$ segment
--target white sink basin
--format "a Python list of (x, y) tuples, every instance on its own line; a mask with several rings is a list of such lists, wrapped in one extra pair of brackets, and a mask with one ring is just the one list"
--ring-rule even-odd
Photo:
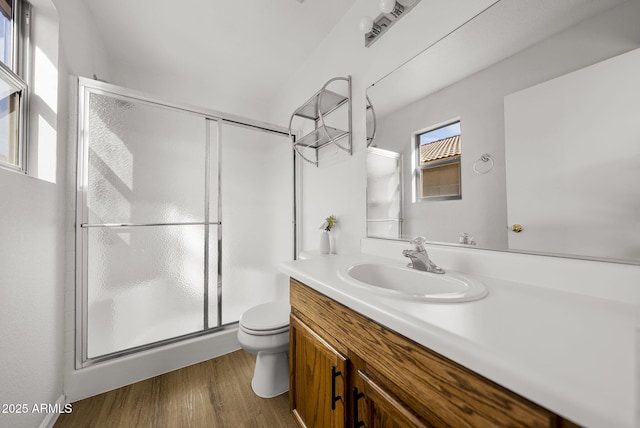
[(486, 286), (478, 279), (455, 272), (447, 272), (443, 274), (428, 273), (410, 268), (378, 263), (359, 263), (338, 269), (338, 276), (343, 280), (354, 285), (364, 287), (376, 292), (391, 296), (438, 302), (465, 302), (480, 299), (489, 294)]

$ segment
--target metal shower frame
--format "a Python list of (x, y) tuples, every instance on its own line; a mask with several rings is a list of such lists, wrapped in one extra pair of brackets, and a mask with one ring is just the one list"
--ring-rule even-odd
[[(74, 228), (75, 238), (75, 368), (79, 369), (145, 350), (235, 327), (237, 322), (223, 325), (221, 321), (221, 299), (222, 272), (221, 268), (222, 226), (220, 163), (220, 130), (223, 123), (276, 134), (285, 137), (289, 136), (287, 128), (238, 116), (181, 103), (166, 101), (142, 92), (125, 88), (100, 81), (78, 77), (77, 116), (76, 203)], [(211, 172), (210, 157), (211, 122), (218, 123), (217, 190), (217, 204), (218, 222), (209, 222), (209, 191), (205, 191), (205, 217), (203, 222), (92, 224), (87, 223), (88, 217), (87, 201), (88, 181), (88, 102), (91, 94), (98, 94), (170, 110), (186, 112), (203, 118), (206, 125), (206, 163), (205, 170), (206, 190), (210, 190), (208, 186)], [(199, 331), (131, 348), (92, 358), (88, 358), (87, 345), (88, 334), (87, 329), (88, 314), (87, 309), (87, 299), (88, 281), (86, 268), (88, 260), (87, 250), (88, 234), (83, 231), (93, 227), (133, 227), (166, 226), (170, 225), (204, 225), (204, 231), (204, 319), (204, 329)], [(209, 270), (209, 226), (217, 226), (218, 257), (217, 286), (218, 318), (216, 327), (208, 328), (209, 280), (212, 273)], [(293, 260), (297, 256), (296, 197), (296, 157), (294, 152), (293, 160)]]

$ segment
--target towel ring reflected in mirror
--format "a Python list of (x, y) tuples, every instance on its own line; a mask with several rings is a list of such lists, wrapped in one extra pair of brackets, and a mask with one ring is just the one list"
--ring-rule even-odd
[(494, 165), (494, 160), (490, 155), (485, 153), (485, 154), (481, 155), (480, 158), (475, 161), (473, 165), (473, 170), (478, 174), (485, 174), (489, 172), (493, 169)]

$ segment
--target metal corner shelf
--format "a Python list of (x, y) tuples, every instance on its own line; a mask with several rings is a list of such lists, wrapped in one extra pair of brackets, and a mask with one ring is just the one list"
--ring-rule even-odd
[(315, 129), (294, 143), (296, 147), (304, 147), (308, 148), (319, 149), (348, 135), (350, 132), (327, 126), (324, 127)]
[[(351, 90), (351, 76), (345, 77), (336, 77), (327, 81), (320, 90), (302, 105), (295, 110), (291, 116), (289, 124), (289, 134), (295, 151), (301, 158), (310, 163), (319, 166), (318, 157), (318, 150), (330, 144), (334, 144), (340, 149), (352, 155), (352, 143), (351, 136), (352, 132), (351, 103), (352, 99)], [(346, 104), (348, 104), (348, 130), (342, 130), (326, 125), (324, 118)], [(294, 137), (293, 124), (295, 117), (313, 121), (315, 129), (296, 141)], [(342, 95), (326, 88), (332, 83), (339, 80), (346, 81), (348, 95)], [(314, 150), (315, 160), (310, 159), (302, 153), (302, 149)], [(343, 145), (337, 142), (348, 137), (347, 145)]]

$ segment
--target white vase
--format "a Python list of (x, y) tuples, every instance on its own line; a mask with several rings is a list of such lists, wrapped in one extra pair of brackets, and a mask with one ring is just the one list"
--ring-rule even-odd
[(336, 254), (336, 236), (334, 232), (331, 231), (327, 234), (329, 235), (330, 253), (331, 254)]
[(322, 254), (329, 254), (330, 252), (330, 243), (329, 234), (330, 233), (325, 230), (323, 230), (320, 235), (319, 248), (319, 252)]

